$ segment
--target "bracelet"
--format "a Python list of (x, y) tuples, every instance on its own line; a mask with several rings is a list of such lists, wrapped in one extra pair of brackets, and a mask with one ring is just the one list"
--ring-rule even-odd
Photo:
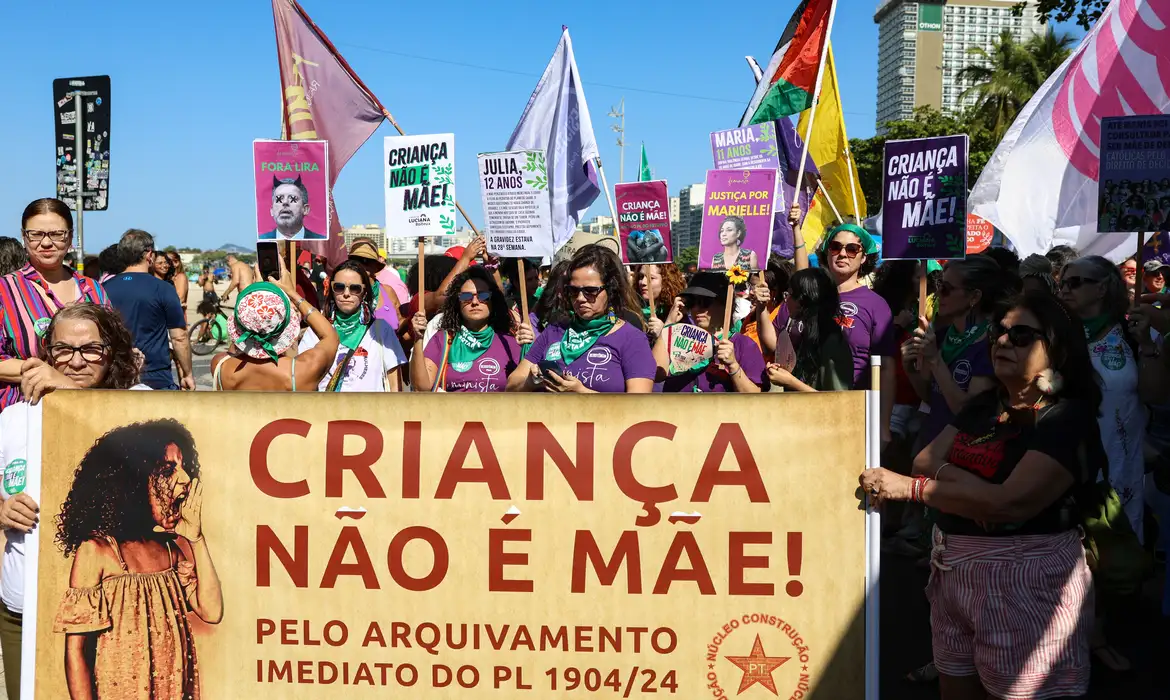
[(733, 372), (729, 373), (729, 378), (733, 377), (740, 373), (742, 370), (742, 366), (737, 366), (737, 369)]
[(943, 470), (947, 467), (952, 465), (949, 463), (945, 463), (939, 467), (935, 474), (933, 478), (938, 481), (939, 476)]
[(932, 480), (928, 477), (920, 476), (913, 479), (911, 490), (911, 501), (920, 504), (924, 502), (923, 499), (925, 486)]
[(797, 245), (794, 246), (794, 251), (797, 250), (801, 249), (806, 247), (805, 243), (802, 242), (801, 244)]

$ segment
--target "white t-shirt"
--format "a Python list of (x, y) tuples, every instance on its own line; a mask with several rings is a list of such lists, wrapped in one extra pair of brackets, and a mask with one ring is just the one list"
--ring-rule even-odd
[[(393, 328), (382, 319), (375, 319), (361, 341), (349, 363), (349, 368), (343, 376), (340, 392), (386, 392), (385, 374), (407, 362), (406, 356)], [(318, 390), (324, 392), (338, 367), (350, 349), (340, 344), (333, 365), (319, 383)], [(298, 352), (304, 352), (316, 346), (320, 339), (308, 328), (302, 338)]]

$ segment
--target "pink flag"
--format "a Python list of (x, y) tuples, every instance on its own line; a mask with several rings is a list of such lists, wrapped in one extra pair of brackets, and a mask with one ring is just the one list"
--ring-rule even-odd
[[(329, 141), (329, 181), (331, 198), (333, 185), (345, 164), (390, 114), (356, 75), (322, 31), (315, 25), (295, 0), (272, 0), (283, 99), (282, 124), (282, 139), (325, 139)], [(322, 242), (306, 242), (301, 245), (313, 253), (327, 258), (331, 267), (345, 260), (347, 255), (335, 206), (332, 206), (329, 224), (330, 240)]]
[(1170, 0), (1114, 0), (1069, 59), (1046, 82), (1023, 109), (986, 166), (969, 197), (969, 211), (992, 222), (1012, 241), (1021, 257), (1046, 251), (1055, 244), (1070, 244), (1085, 254), (1100, 254), (1119, 262), (1136, 251), (1136, 234), (1098, 233), (1097, 185), (1100, 156), (1101, 118), (1113, 116), (1166, 114), (1170, 108), (1170, 57), (1165, 48), (1170, 42)]

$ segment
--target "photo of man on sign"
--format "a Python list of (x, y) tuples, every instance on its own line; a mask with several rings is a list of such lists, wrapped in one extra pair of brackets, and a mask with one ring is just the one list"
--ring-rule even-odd
[(273, 177), (271, 216), (277, 227), (273, 230), (260, 234), (259, 240), (323, 240), (327, 236), (308, 230), (304, 224), (306, 215), (310, 213), (310, 205), (308, 192), (300, 177), (293, 179), (281, 179)]
[(202, 493), (198, 455), (191, 433), (176, 420), (161, 419), (114, 428), (96, 441), (82, 459), (57, 519), (56, 544), (72, 562), (69, 582), (53, 622), (53, 632), (65, 635), (64, 663), (70, 698), (128, 697), (183, 700), (200, 697), (195, 645), (188, 614), (193, 612), (206, 623), (219, 624), (224, 608), (221, 586), (201, 527)]

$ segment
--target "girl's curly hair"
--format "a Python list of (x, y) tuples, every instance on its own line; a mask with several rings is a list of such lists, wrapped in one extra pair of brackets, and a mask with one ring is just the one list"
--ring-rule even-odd
[(171, 443), (178, 447), (183, 457), (183, 468), (193, 479), (200, 475), (199, 459), (192, 435), (185, 426), (173, 419), (159, 419), (115, 428), (98, 439), (90, 448), (75, 471), (71, 488), (56, 519), (57, 525), (56, 543), (69, 558), (85, 541), (109, 536), (120, 542), (149, 537), (157, 524), (152, 514), (149, 493), (157, 484), (157, 477), (168, 477), (175, 467), (165, 460), (167, 448)]
[(101, 384), (93, 388), (128, 390), (139, 382), (139, 367), (133, 352), (134, 346), (131, 334), (118, 312), (110, 308), (89, 302), (82, 302), (62, 309), (52, 318), (40, 344), (37, 357), (52, 366), (53, 362), (48, 350), (58, 324), (79, 320), (92, 322), (98, 329), (102, 342), (108, 346), (109, 368)]
[[(686, 281), (681, 271), (675, 264), (662, 264), (656, 266), (661, 276), (661, 292), (654, 298), (657, 306), (666, 306), (667, 310), (672, 306), (676, 297), (680, 295), (682, 291), (686, 286)], [(635, 265), (630, 267), (632, 287), (641, 300), (640, 281), (647, 266)], [(647, 304), (648, 300), (642, 299), (642, 303)]]
[(439, 331), (455, 333), (463, 325), (462, 306), (458, 296), (464, 284), (469, 281), (482, 281), (492, 295), (488, 303), (490, 310), (488, 322), (497, 334), (507, 335), (512, 333), (513, 321), (507, 300), (491, 274), (481, 267), (474, 266), (455, 276), (446, 291), (446, 298), (440, 310), (442, 316), (439, 326)]

